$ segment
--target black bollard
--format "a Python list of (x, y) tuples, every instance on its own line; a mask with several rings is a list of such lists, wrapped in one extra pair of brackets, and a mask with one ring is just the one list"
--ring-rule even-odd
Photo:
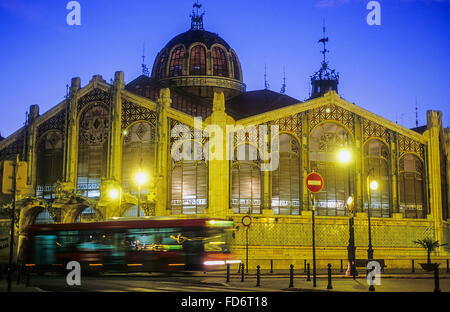
[(331, 265), (329, 262), (328, 267), (328, 282), (327, 289), (331, 289), (333, 288), (332, 285), (331, 269)]
[(307, 267), (307, 281), (311, 281), (310, 274), (310, 265), (308, 262)]
[(270, 273), (273, 273), (273, 261), (271, 258), (270, 263)]
[(238, 272), (236, 273), (240, 274), (241, 270), (241, 267), (242, 263), (239, 263)]
[(241, 273), (241, 282), (244, 282), (244, 266), (245, 268), (244, 264), (242, 264)]
[(308, 272), (307, 271), (307, 262), (305, 258), (304, 263), (304, 273)]
[(260, 285), (260, 267), (261, 266), (257, 265), (257, 270), (256, 275), (257, 273), (256, 278), (256, 286), (259, 287)]
[(230, 265), (228, 262), (227, 264), (226, 268), (227, 266), (226, 277), (226, 282), (230, 282)]
[(410, 260), (412, 261), (412, 273), (416, 272), (415, 271), (415, 269), (414, 260)]
[(289, 288), (293, 288), (294, 286), (294, 266), (292, 263), (290, 266), (290, 281)]
[(343, 270), (343, 261), (341, 258), (340, 263), (340, 271), (342, 274)]
[(439, 285), (439, 269), (437, 268), (435, 268), (434, 273), (435, 285), (434, 292), (441, 292)]

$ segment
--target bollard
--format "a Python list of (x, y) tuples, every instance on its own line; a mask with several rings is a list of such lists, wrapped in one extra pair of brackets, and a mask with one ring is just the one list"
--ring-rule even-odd
[(273, 273), (273, 261), (271, 258), (270, 263), (271, 266), (270, 267), (270, 273)]
[(414, 260), (410, 260), (412, 261), (412, 273), (416, 272), (415, 271)]
[(241, 270), (241, 267), (242, 263), (239, 263), (238, 272), (236, 273), (240, 274)]
[(308, 262), (307, 267), (307, 281), (311, 281), (310, 276), (310, 265)]
[(439, 269), (437, 268), (435, 268), (434, 273), (435, 285), (434, 292), (441, 292), (439, 285)]
[(230, 265), (228, 262), (227, 264), (226, 268), (227, 266), (226, 277), (226, 282), (230, 282)]
[(307, 271), (307, 262), (305, 258), (304, 263), (304, 273), (308, 272)]
[(256, 278), (256, 286), (259, 287), (260, 285), (260, 267), (261, 266), (257, 265), (257, 270), (256, 275), (257, 273)]
[(242, 262), (241, 275), (241, 282), (244, 282), (244, 268), (245, 266)]
[(292, 263), (290, 266), (290, 281), (289, 288), (293, 288), (294, 286), (294, 266)]
[(332, 286), (331, 273), (332, 275), (331, 270), (331, 265), (329, 262), (328, 267), (328, 282), (327, 289), (331, 289), (333, 288)]
[(342, 274), (343, 270), (343, 261), (341, 258), (340, 263), (340, 271)]

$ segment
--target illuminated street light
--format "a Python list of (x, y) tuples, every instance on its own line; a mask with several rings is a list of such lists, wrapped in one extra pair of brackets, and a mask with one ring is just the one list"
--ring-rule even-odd
[(351, 158), (351, 154), (348, 150), (344, 149), (342, 150), (340, 150), (338, 154), (338, 158), (341, 163), (347, 163), (349, 162)]
[(370, 183), (370, 189), (373, 190), (377, 190), (378, 186), (378, 182), (374, 180), (371, 182)]
[(114, 200), (118, 198), (119, 196), (119, 191), (116, 189), (111, 189), (109, 193), (110, 198)]
[(140, 171), (136, 174), (135, 179), (138, 185), (138, 215), (136, 216), (140, 217), (140, 210), (141, 206), (140, 202), (141, 198), (141, 186), (147, 182), (147, 175), (142, 171)]

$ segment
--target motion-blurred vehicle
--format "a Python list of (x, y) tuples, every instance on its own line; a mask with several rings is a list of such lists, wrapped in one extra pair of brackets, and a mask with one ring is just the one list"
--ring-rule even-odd
[(66, 270), (67, 262), (76, 261), (80, 263), (82, 271), (121, 272), (164, 272), (187, 271), (206, 271), (228, 264), (241, 262), (234, 259), (230, 249), (230, 243), (233, 227), (233, 221), (214, 219), (165, 219), (151, 218), (127, 219), (102, 222), (64, 224), (48, 224), (32, 225), (27, 228), (27, 234), (24, 242), (23, 259), (26, 266), (34, 271), (40, 272), (60, 270)]

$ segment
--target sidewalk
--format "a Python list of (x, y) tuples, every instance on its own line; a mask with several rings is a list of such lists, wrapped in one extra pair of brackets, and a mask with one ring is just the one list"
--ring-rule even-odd
[[(11, 291), (14, 292), (44, 292), (41, 289), (33, 286), (32, 281), (30, 282), (30, 286), (26, 286), (26, 279), (25, 275), (21, 280), (21, 284), (17, 284), (17, 275), (14, 274), (12, 279), (11, 282)], [(4, 274), (1, 279), (0, 282), (0, 292), (7, 292), (8, 290), (8, 285), (7, 278)]]

